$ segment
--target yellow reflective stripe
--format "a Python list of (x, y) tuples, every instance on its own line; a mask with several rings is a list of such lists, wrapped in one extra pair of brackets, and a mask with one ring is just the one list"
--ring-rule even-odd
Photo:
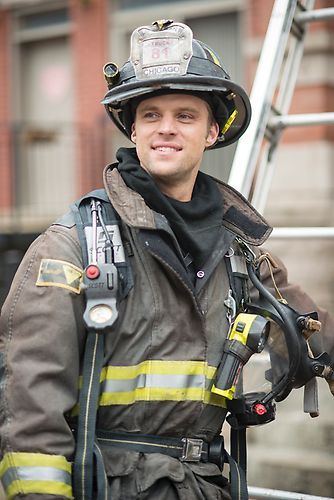
[(206, 390), (204, 396), (204, 403), (215, 406), (221, 407), (223, 408), (227, 408), (226, 398), (221, 396), (222, 395), (215, 394), (210, 391)]
[(0, 476), (10, 467), (29, 466), (45, 466), (57, 468), (65, 471), (71, 473), (72, 468), (71, 464), (67, 461), (65, 457), (58, 455), (50, 455), (37, 453), (19, 452), (11, 452), (5, 454), (3, 459), (0, 463)]
[[(216, 372), (216, 367), (207, 365), (207, 362), (197, 361), (174, 361), (146, 360), (136, 365), (124, 366), (108, 366), (103, 368), (101, 374), (100, 379), (101, 383), (105, 382), (106, 384), (100, 398), (99, 406), (122, 405), (129, 405), (139, 401), (201, 401), (207, 404), (222, 407), (226, 407), (226, 402), (225, 398), (210, 392), (207, 388), (214, 377)], [(131, 381), (133, 380), (133, 386), (137, 384), (136, 380), (143, 376), (166, 376), (166, 380), (160, 379), (163, 387), (159, 387), (159, 382), (152, 383), (152, 377), (147, 379), (147, 385), (151, 383), (154, 386), (148, 386), (131, 387)], [(190, 377), (184, 380), (189, 383), (189, 386), (181, 387), (174, 386), (176, 376)], [(195, 378), (191, 379), (192, 376), (203, 376), (202, 387), (192, 387), (191, 382), (195, 383)], [(78, 404), (73, 409), (71, 413), (74, 416), (78, 414)], [(122, 381), (129, 381), (130, 384), (124, 384), (124, 390), (122, 390)], [(172, 377), (168, 381), (168, 376)], [(159, 377), (155, 380), (159, 381)], [(114, 385), (111, 381), (115, 381)], [(111, 382), (110, 386), (107, 382)]]
[(147, 388), (136, 388), (135, 390), (128, 392), (115, 392), (103, 393), (100, 399), (100, 406), (120, 404), (130, 404), (139, 401), (166, 401), (202, 400), (204, 396), (204, 392), (203, 389), (169, 389)]
[[(205, 374), (209, 379), (213, 378), (217, 367), (209, 366), (206, 362), (194, 361), (171, 361), (147, 360), (137, 365), (127, 366), (109, 366), (105, 367), (101, 370), (100, 381), (101, 382), (108, 379), (130, 379), (142, 374), (169, 374), (173, 375), (184, 374), (192, 375), (201, 374)], [(79, 378), (79, 389), (82, 385), (82, 375)]]
[(6, 498), (10, 500), (14, 499), (18, 494), (27, 494), (31, 493), (40, 494), (47, 494), (61, 496), (73, 500), (74, 498), (72, 491), (72, 487), (68, 485), (57, 482), (47, 481), (19, 481), (21, 480), (12, 482), (6, 490)]
[(201, 374), (206, 375), (207, 378), (213, 378), (213, 377), (217, 368), (209, 366), (206, 362), (196, 361), (171, 361), (147, 360), (137, 365), (129, 366), (110, 366), (103, 368), (100, 381), (111, 379), (132, 379), (142, 374), (181, 375), (197, 375)]
[(214, 63), (220, 67), (221, 67), (221, 64), (216, 54), (215, 54), (206, 44), (205, 47), (208, 51), (212, 57), (214, 61)]
[(226, 133), (229, 128), (230, 128), (238, 113), (239, 112), (235, 109), (231, 114), (228, 119), (223, 128), (221, 132), (224, 134)]
[(51, 494), (59, 496), (63, 496), (69, 499), (74, 499), (71, 484), (71, 478), (72, 466), (63, 456), (34, 453), (20, 452), (12, 452), (6, 453), (0, 464), (0, 476), (6, 490), (7, 498), (11, 499), (20, 494), (36, 493), (37, 494)]
[(138, 388), (133, 391), (127, 392), (110, 392), (102, 394), (100, 400), (100, 406), (121, 405), (129, 405), (139, 401), (202, 401), (207, 404), (226, 408), (226, 400), (222, 397), (214, 394), (207, 390), (194, 388), (182, 389), (166, 389)]

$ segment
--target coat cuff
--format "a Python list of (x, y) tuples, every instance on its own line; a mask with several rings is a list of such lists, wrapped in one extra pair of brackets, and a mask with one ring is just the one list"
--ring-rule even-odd
[(7, 499), (11, 500), (18, 496), (34, 494), (45, 495), (54, 495), (61, 498), (69, 499), (73, 499), (72, 484), (72, 465), (64, 456), (56, 455), (50, 455), (38, 453), (16, 452), (10, 452), (5, 454), (0, 464), (0, 476), (2, 484), (5, 490)]

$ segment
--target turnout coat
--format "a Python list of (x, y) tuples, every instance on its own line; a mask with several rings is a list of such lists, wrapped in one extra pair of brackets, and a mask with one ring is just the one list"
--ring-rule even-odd
[[(224, 398), (211, 392), (209, 387), (222, 356), (224, 341), (228, 331), (227, 310), (224, 304), (230, 285), (224, 257), (237, 235), (255, 249), (264, 243), (272, 229), (245, 199), (230, 187), (217, 181), (224, 202), (224, 215), (215, 247), (194, 283), (190, 280), (176, 239), (165, 217), (151, 210), (140, 195), (126, 186), (116, 168), (106, 167), (104, 178), (106, 192), (120, 218), (120, 228), (128, 269), (118, 305), (119, 317), (105, 337), (104, 367), (101, 374), (101, 389), (97, 422), (99, 428), (119, 432), (142, 433), (169, 436), (201, 438), (208, 442), (221, 431), (227, 409)], [(82, 252), (73, 218), (67, 215), (47, 229), (29, 248), (18, 270), (2, 311), (0, 344), (1, 402), (0, 424), (1, 452), (0, 475), (8, 497), (34, 499), (73, 498), (71, 471), (75, 445), (72, 425), (75, 421), (86, 333), (82, 318), (85, 306), (85, 297), (80, 286), (83, 272)], [(107, 475), (111, 484), (112, 498), (183, 498), (229, 498), (228, 489), (217, 466), (211, 463), (187, 464), (169, 456), (142, 453), (100, 445)], [(278, 261), (273, 274), (282, 294), (294, 308), (302, 312), (315, 311), (316, 305), (298, 287), (288, 284), (285, 267)], [(333, 320), (321, 310), (323, 329), (322, 338), (327, 349), (332, 349)], [(273, 286), (269, 271), (263, 265), (261, 280), (269, 289)]]

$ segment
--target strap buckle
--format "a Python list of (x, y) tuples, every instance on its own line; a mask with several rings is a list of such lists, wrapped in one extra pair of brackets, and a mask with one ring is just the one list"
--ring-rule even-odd
[(181, 461), (190, 462), (198, 462), (201, 460), (201, 456), (203, 448), (204, 441), (202, 439), (186, 438), (182, 438), (181, 440), (183, 443), (183, 448), (182, 455), (180, 458)]

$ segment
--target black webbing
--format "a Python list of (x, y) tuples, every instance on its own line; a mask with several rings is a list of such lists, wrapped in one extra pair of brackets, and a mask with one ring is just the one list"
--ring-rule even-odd
[(100, 390), (100, 374), (103, 366), (104, 356), (104, 335), (93, 332), (88, 332), (85, 350), (83, 367), (82, 384), (79, 399), (79, 409), (78, 424), (76, 440), (76, 450), (73, 468), (73, 483), (74, 495), (76, 500), (93, 500), (93, 481), (95, 473), (94, 460), (94, 445), (95, 439), (96, 417), (98, 407)]
[(246, 477), (244, 470), (240, 467), (233, 457), (226, 453), (227, 458), (229, 463), (230, 471), (230, 489), (232, 500), (248, 500), (249, 498)]
[[(100, 391), (100, 376), (104, 361), (104, 333), (95, 331), (87, 331), (82, 371), (82, 383), (79, 398), (79, 412), (76, 436), (76, 448), (73, 469), (73, 487), (75, 500), (104, 500), (108, 499), (107, 491), (108, 487), (102, 458), (98, 447), (95, 442), (96, 422)], [(89, 223), (89, 203), (80, 203), (72, 205), (82, 251), (84, 266), (88, 265), (88, 257), (87, 244), (84, 231), (85, 226)], [(97, 498), (95, 491), (93, 494), (93, 486), (97, 488)], [(94, 477), (97, 482), (94, 486)]]

